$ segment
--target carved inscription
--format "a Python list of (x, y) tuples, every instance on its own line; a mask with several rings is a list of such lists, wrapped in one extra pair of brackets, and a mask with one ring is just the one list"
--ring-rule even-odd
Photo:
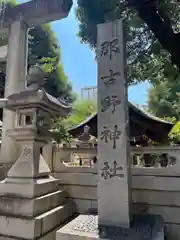
[(121, 75), (120, 72), (114, 72), (114, 70), (110, 69), (109, 70), (109, 75), (107, 76), (101, 77), (101, 79), (104, 83), (107, 88), (109, 85), (112, 85), (116, 83), (116, 78)]
[(109, 96), (101, 100), (101, 106), (102, 104), (101, 111), (101, 112), (105, 112), (107, 110), (112, 106), (112, 111), (113, 115), (116, 109), (116, 106), (121, 104), (121, 100), (117, 97), (119, 96), (113, 95), (111, 96)]
[(32, 154), (32, 150), (30, 148), (26, 147), (25, 147), (23, 151), (23, 155), (26, 156), (31, 155)]
[(118, 126), (116, 125), (114, 125), (114, 129), (112, 132), (107, 126), (103, 126), (103, 131), (101, 133), (100, 140), (104, 140), (105, 143), (109, 143), (109, 141), (113, 141), (113, 149), (116, 149), (116, 142), (119, 138), (120, 139), (121, 132), (122, 131), (118, 130)]
[(105, 180), (110, 179), (114, 177), (124, 178), (122, 177), (124, 177), (123, 170), (123, 166), (119, 166), (115, 160), (111, 166), (108, 162), (104, 162), (104, 166), (101, 170), (100, 168), (101, 172), (101, 177), (105, 179)]
[(119, 41), (120, 40), (116, 38), (111, 41), (106, 41), (101, 44), (101, 56), (108, 56), (110, 60), (112, 60), (113, 54), (120, 53)]
[[(121, 104), (121, 100), (119, 95), (118, 94), (114, 94), (109, 92), (111, 90), (111, 86), (116, 86), (117, 82), (118, 80), (119, 82), (119, 78), (121, 75), (121, 71), (120, 73), (119, 68), (117, 72), (111, 65), (111, 63), (113, 59), (114, 55), (119, 54), (120, 52), (120, 46), (119, 39), (116, 38), (109, 41), (106, 41), (101, 44), (100, 49), (100, 53), (101, 57), (108, 57), (110, 66), (108, 70), (109, 72), (108, 74), (100, 77), (101, 82), (102, 81), (106, 88), (107, 94), (106, 96), (101, 96), (100, 105), (100, 110), (103, 114), (104, 113), (109, 109), (111, 110), (113, 115), (116, 111), (116, 108)], [(111, 179), (115, 177), (122, 178), (124, 178), (124, 167), (118, 164), (116, 160), (111, 163), (105, 159), (103, 165), (104, 163), (104, 167), (100, 170), (101, 177), (105, 180)], [(108, 144), (112, 144), (112, 149), (117, 149), (117, 140), (119, 140), (121, 136), (121, 132), (117, 124), (114, 124), (112, 129), (108, 125), (104, 125), (102, 130), (100, 133), (100, 140)]]

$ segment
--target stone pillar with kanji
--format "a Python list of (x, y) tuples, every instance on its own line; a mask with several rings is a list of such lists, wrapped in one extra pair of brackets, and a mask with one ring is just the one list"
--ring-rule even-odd
[(125, 70), (125, 50), (123, 34), (123, 24), (122, 20), (116, 20), (118, 21), (98, 25), (98, 49), (97, 53), (98, 65), (98, 171), (99, 175), (98, 182), (98, 211), (99, 225), (103, 225), (123, 227), (129, 227), (131, 222), (131, 213), (130, 209), (131, 205), (131, 188), (130, 155), (128, 128), (129, 124), (128, 113), (127, 84)]
[[(95, 240), (99, 239), (138, 240), (143, 239), (164, 240), (164, 225), (162, 217), (158, 216), (141, 214), (135, 214), (131, 217), (132, 210), (131, 209), (131, 165), (130, 156), (129, 135), (128, 126), (129, 128), (127, 89), (127, 83), (125, 71), (125, 47), (123, 33), (123, 20), (118, 20), (98, 25), (97, 57), (98, 67), (98, 149), (97, 160), (98, 168), (97, 211), (91, 207), (88, 212), (80, 215), (62, 228), (58, 230), (56, 240), (73, 240), (78, 239), (82, 240), (86, 239)], [(139, 211), (135, 207), (133, 211)]]

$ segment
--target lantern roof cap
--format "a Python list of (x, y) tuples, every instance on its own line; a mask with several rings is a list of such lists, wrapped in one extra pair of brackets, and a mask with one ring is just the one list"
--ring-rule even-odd
[(26, 108), (42, 108), (48, 112), (52, 112), (57, 115), (66, 117), (71, 111), (71, 106), (64, 101), (56, 98), (46, 92), (42, 86), (43, 86), (44, 80), (44, 72), (39, 66), (35, 65), (30, 68), (27, 78), (28, 87), (25, 89), (13, 94), (8, 97), (8, 101), (6, 107), (7, 108), (11, 110), (14, 110)]

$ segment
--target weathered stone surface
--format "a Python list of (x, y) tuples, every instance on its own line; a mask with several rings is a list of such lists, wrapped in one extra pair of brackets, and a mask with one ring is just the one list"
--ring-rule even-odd
[(8, 179), (8, 178), (0, 182), (0, 196), (9, 196), (16, 197), (31, 198), (38, 197), (42, 196), (51, 192), (57, 191), (59, 187), (59, 180), (55, 179), (54, 178), (50, 176), (50, 177), (42, 179), (22, 179), (18, 178)]
[(38, 25), (52, 21), (59, 20), (63, 18), (67, 17), (68, 14), (72, 5), (72, 0), (50, 0), (52, 1), (44, 0), (33, 0), (28, 2), (27, 2), (11, 8), (6, 8), (4, 15), (0, 16), (1, 26), (1, 28), (7, 28), (12, 22), (17, 21), (24, 21), (29, 27), (33, 26)]
[(51, 143), (49, 143), (43, 147), (43, 152), (42, 154), (51, 171), (53, 170), (53, 156), (55, 148), (55, 143), (49, 142)]
[(72, 198), (88, 199), (92, 199), (96, 200), (97, 198), (97, 189), (94, 187), (81, 186), (77, 186), (65, 185), (64, 187)]
[[(31, 27), (52, 21), (61, 19), (67, 17), (68, 14), (72, 5), (72, 0), (33, 0), (25, 3), (20, 4), (15, 7), (5, 9), (4, 14), (1, 14), (0, 19), (1, 25), (1, 29), (8, 29), (9, 31), (8, 47), (7, 66), (5, 88), (5, 97), (7, 97), (11, 94), (25, 88), (26, 81), (27, 67), (27, 33), (28, 27)], [(6, 130), (14, 128), (15, 118), (15, 113), (8, 110), (3, 110), (3, 129), (2, 134), (1, 157), (1, 163), (15, 162), (19, 154), (19, 150), (15, 142), (6, 135)]]
[[(44, 235), (37, 239), (40, 240), (55, 240), (56, 236), (56, 233), (57, 229), (59, 226), (56, 228)], [(1, 236), (0, 234), (0, 240), (17, 240), (17, 238), (13, 237), (5, 236)]]
[(66, 203), (51, 210), (35, 218), (37, 219), (41, 219), (42, 223), (42, 234), (47, 232), (61, 224), (66, 220), (72, 216), (73, 210), (72, 212), (74, 204), (67, 202)]
[[(6, 73), (5, 90), (4, 97), (8, 98), (8, 96), (25, 88), (25, 82), (27, 71), (27, 24), (23, 22), (14, 21), (9, 29), (8, 50), (7, 62), (6, 67)], [(3, 119), (2, 138), (0, 158), (0, 163), (14, 163), (17, 158), (19, 154), (19, 147), (14, 140), (7, 136), (7, 130), (14, 128), (15, 124), (15, 113), (11, 111), (4, 109), (3, 112)]]
[(63, 191), (58, 190), (58, 191), (39, 197), (33, 199), (23, 198), (14, 198), (10, 196), (5, 196), (0, 197), (0, 212), (2, 215), (6, 215), (28, 217), (34, 217), (45, 212), (50, 210), (51, 209), (61, 205), (65, 200), (67, 196), (67, 192)]
[(12, 217), (4, 216), (1, 215), (0, 218), (0, 234), (2, 235), (15, 237), (19, 238), (32, 239), (41, 235), (41, 225), (42, 223), (40, 219), (25, 219)]
[(123, 27), (122, 20), (115, 20), (117, 21), (98, 25), (98, 51), (97, 55), (98, 63), (98, 132), (98, 171), (99, 175), (98, 186), (98, 205), (99, 223), (105, 225), (109, 225), (125, 227), (129, 227), (131, 219), (131, 213), (130, 209), (131, 205), (131, 191), (130, 154), (129, 156), (130, 151), (128, 139), (128, 125), (129, 127), (128, 112), (127, 87), (125, 81), (125, 65), (124, 56)]
[[(72, 205), (68, 202), (64, 203), (65, 198), (65, 194), (58, 190), (59, 186), (59, 181), (49, 176), (50, 170), (41, 154), (41, 148), (49, 139), (49, 135), (47, 129), (49, 129), (49, 117), (46, 119), (47, 114), (61, 114), (66, 117), (70, 110), (66, 103), (61, 104), (58, 100), (48, 94), (43, 90), (38, 91), (39, 81), (38, 77), (36, 73), (37, 68), (36, 66), (30, 71), (32, 79), (28, 79), (31, 86), (31, 88), (24, 90), (26, 84), (27, 58), (27, 28), (37, 25), (66, 17), (68, 14), (72, 4), (72, 0), (33, 0), (26, 3), (10, 8), (6, 8), (3, 16), (0, 16), (1, 28), (8, 28), (9, 32), (7, 67), (5, 93), (5, 97), (8, 98), (8, 104), (4, 107), (14, 111), (5, 110), (3, 116), (3, 143), (1, 149), (2, 162), (16, 162), (11, 168), (8, 173), (8, 178), (0, 183), (0, 239), (26, 239), (30, 240), (37, 239), (53, 239), (54, 234), (50, 235), (48, 234), (72, 215), (73, 211)], [(19, 150), (12, 141), (5, 137), (8, 129), (9, 136), (22, 143), (21, 155)], [(41, 84), (43, 79), (41, 75)], [(16, 110), (16, 119), (14, 112)], [(35, 90), (32, 86), (36, 86)]]
[(71, 204), (67, 203), (65, 204), (57, 207), (49, 211), (34, 218), (23, 218), (7, 216), (0, 216), (0, 234), (2, 235), (14, 237), (22, 239), (34, 239), (38, 237), (42, 236), (55, 228), (61, 224), (68, 218), (72, 215), (72, 211)]
[[(26, 177), (33, 178), (42, 176), (47, 176), (50, 174), (50, 170), (42, 155), (40, 153), (39, 157), (37, 153), (36, 155), (35, 150), (34, 153), (32, 148), (32, 152), (30, 155), (26, 156), (25, 157), (22, 153), (19, 158), (11, 168), (8, 172), (7, 175), (9, 177), (20, 177), (24, 178)], [(29, 149), (31, 149), (30, 147)]]
[(62, 228), (56, 233), (56, 240), (64, 240), (88, 239), (105, 239), (137, 240), (164, 240), (164, 224), (161, 217), (153, 215), (149, 216), (145, 215), (139, 215), (133, 216), (132, 228), (126, 228), (114, 227), (110, 226), (98, 227), (98, 215), (81, 215)]

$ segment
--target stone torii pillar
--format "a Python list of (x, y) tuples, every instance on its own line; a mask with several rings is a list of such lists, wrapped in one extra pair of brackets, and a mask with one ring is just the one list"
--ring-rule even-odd
[[(3, 16), (0, 16), (1, 30), (8, 30), (9, 37), (8, 40), (8, 45), (7, 68), (6, 73), (5, 92), (4, 97), (8, 97), (8, 96), (25, 88), (26, 83), (27, 63), (27, 32), (29, 28), (49, 22), (62, 19), (68, 16), (70, 10), (72, 5), (72, 0), (32, 0), (28, 2), (18, 5), (14, 7), (5, 9)], [(3, 124), (2, 137), (1, 154), (0, 163), (7, 163), (14, 162), (17, 157), (17, 148), (15, 142), (8, 137), (6, 133), (7, 129), (13, 128), (15, 120), (15, 114), (7, 110), (3, 110)]]

